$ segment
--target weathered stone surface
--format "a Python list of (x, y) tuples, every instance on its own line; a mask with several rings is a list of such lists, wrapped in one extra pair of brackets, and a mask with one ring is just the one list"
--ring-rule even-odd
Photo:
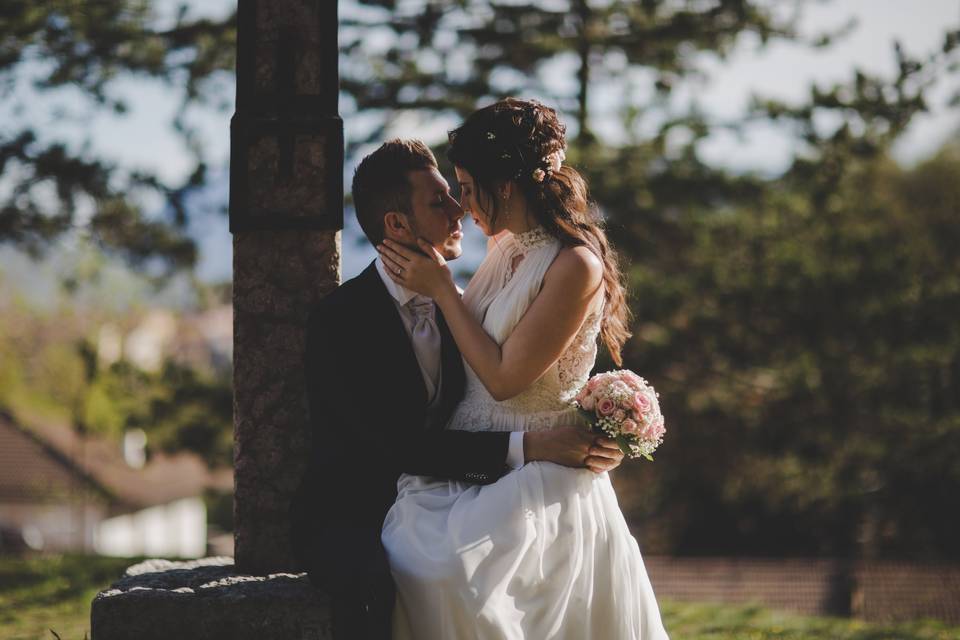
[[(330, 19), (329, 10), (318, 3), (308, 3), (301, 0), (261, 0), (256, 3), (256, 17), (257, 29), (254, 50), (256, 89), (262, 93), (269, 93), (275, 85), (277, 77), (289, 75), (295, 83), (294, 90), (297, 95), (318, 95), (338, 91), (336, 86), (329, 86), (330, 79), (323, 75), (323, 55), (336, 56), (336, 42), (330, 43), (323, 32), (324, 21)], [(279, 52), (282, 46), (289, 47), (294, 55), (286, 56)]]
[(274, 215), (279, 211), (286, 211), (288, 217), (309, 217), (324, 209), (328, 198), (328, 181), (342, 181), (342, 176), (339, 165), (333, 171), (327, 166), (328, 154), (327, 145), (338, 145), (338, 141), (331, 141), (320, 133), (292, 135), (292, 149), (289, 153), (290, 171), (288, 176), (280, 167), (284, 161), (280, 136), (255, 139), (247, 152), (249, 183), (247, 187), (250, 215)]
[(149, 561), (130, 567), (124, 576), (93, 600), (91, 618), (91, 640), (221, 640), (332, 640), (328, 598), (311, 586), (304, 574), (279, 573), (257, 576), (238, 573), (229, 558), (220, 557), (190, 562)]
[(231, 163), (230, 222), (232, 231), (299, 229), (336, 230), (342, 227), (343, 155), (343, 124), (338, 115), (338, 86), (337, 3), (296, 0), (242, 0), (238, 5), (237, 109), (231, 123)]
[(235, 546), (236, 568), (226, 559), (170, 564), (154, 561), (132, 567), (124, 578), (94, 599), (91, 629), (96, 640), (171, 638), (178, 639), (318, 639), (331, 637), (327, 601), (296, 570), (290, 537), (289, 507), (306, 465), (310, 446), (304, 382), (305, 323), (309, 310), (339, 283), (342, 215), (342, 123), (337, 115), (337, 3), (295, 0), (240, 0), (238, 5), (237, 110), (232, 121), (230, 219), (234, 240), (234, 397)]
[(310, 447), (304, 378), (305, 321), (310, 308), (339, 283), (339, 233), (315, 231), (242, 232), (234, 235), (234, 338), (235, 550), (237, 565), (245, 571), (258, 574), (297, 570), (291, 552), (288, 510), (293, 494), (302, 476)]

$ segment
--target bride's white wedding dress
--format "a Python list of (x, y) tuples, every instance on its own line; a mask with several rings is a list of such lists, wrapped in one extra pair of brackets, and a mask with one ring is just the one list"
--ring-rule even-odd
[[(382, 534), (398, 593), (393, 622), (394, 640), (547, 640), (659, 640), (667, 637), (636, 540), (628, 530), (608, 475), (534, 461), (485, 486), (412, 475), (400, 476), (397, 499), (386, 517)], [(576, 423), (579, 419), (569, 402), (588, 378), (596, 357), (600, 312), (589, 314), (569, 348), (541, 378), (519, 395), (502, 403), (494, 400), (467, 365), (466, 395), (447, 425), (448, 429), (511, 431), (543, 430)], [(540, 229), (517, 235), (504, 233), (488, 241), (488, 253), (464, 294), (465, 303), (492, 338), (502, 345), (538, 293), (545, 273), (560, 249), (560, 243)]]

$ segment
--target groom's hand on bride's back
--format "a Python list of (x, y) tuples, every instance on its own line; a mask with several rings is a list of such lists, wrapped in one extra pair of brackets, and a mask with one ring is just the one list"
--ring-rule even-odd
[(624, 455), (613, 440), (599, 436), (581, 427), (564, 427), (546, 431), (534, 431), (524, 433), (524, 462), (547, 461), (574, 468), (587, 468), (596, 473), (608, 472), (620, 465)]

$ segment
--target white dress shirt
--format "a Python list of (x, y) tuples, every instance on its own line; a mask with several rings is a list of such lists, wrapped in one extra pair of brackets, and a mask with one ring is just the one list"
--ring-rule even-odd
[[(408, 336), (412, 343), (415, 339), (412, 333), (415, 318), (407, 304), (412, 299), (418, 294), (394, 282), (387, 274), (381, 258), (376, 259), (375, 266), (387, 290), (393, 299)], [(506, 463), (510, 468), (515, 469), (524, 465), (523, 432), (512, 432), (510, 436)], [(425, 351), (419, 346), (414, 348), (422, 374), (426, 378), (426, 369), (420, 359), (420, 354)], [(440, 379), (436, 385), (437, 393), (437, 398), (429, 398), (431, 403), (439, 397), (439, 390), (442, 383), (442, 366), (440, 372)]]

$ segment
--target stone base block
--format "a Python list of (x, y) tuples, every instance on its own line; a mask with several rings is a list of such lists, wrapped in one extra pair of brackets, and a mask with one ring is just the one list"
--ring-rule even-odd
[(231, 558), (217, 557), (187, 562), (151, 560), (130, 567), (121, 579), (94, 598), (91, 615), (91, 640), (220, 640), (332, 640), (329, 598), (310, 584), (305, 574), (280, 573), (263, 576), (244, 575), (236, 571)]

